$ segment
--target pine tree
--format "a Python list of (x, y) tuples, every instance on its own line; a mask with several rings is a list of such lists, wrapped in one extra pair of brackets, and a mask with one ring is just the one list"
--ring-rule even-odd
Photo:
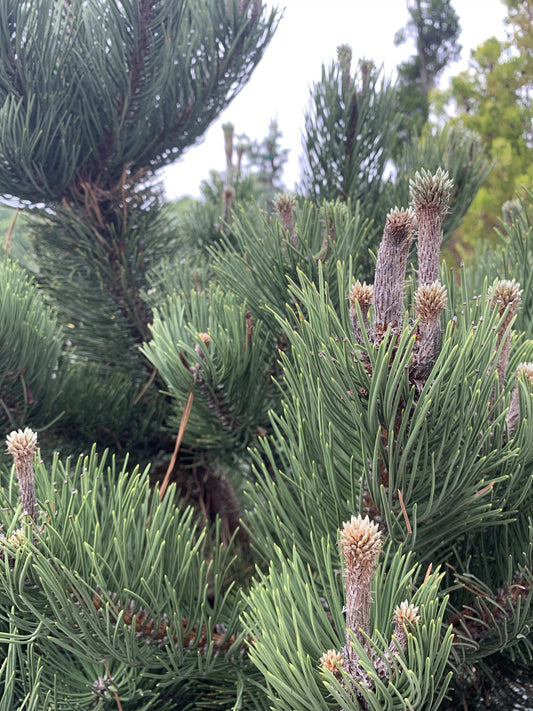
[(271, 203), (277, 194), (285, 189), (282, 180), (284, 166), (288, 158), (289, 150), (281, 148), (280, 141), (283, 135), (276, 120), (272, 120), (269, 125), (268, 133), (262, 141), (254, 141), (250, 143), (247, 152), (248, 159), (250, 163), (252, 173), (255, 177), (259, 187), (267, 203)]
[(0, 340), (2, 344), (0, 364), (0, 421), (4, 428), (14, 428), (30, 422), (36, 426), (50, 425), (57, 416), (57, 404), (62, 384), (62, 351), (63, 331), (54, 313), (46, 305), (34, 282), (17, 263), (2, 255), (0, 262)]
[(398, 66), (398, 97), (403, 117), (399, 137), (399, 142), (411, 140), (414, 134), (419, 134), (429, 117), (429, 93), (435, 87), (438, 78), (446, 66), (460, 58), (461, 46), (457, 41), (461, 30), (458, 16), (449, 0), (414, 0), (407, 3), (409, 18), (406, 27), (396, 32), (395, 45), (405, 44), (409, 39), (414, 40), (415, 54)]
[(451, 79), (451, 88), (436, 97), (436, 108), (442, 120), (460, 123), (478, 134), (493, 165), (489, 177), (478, 194), (464, 222), (458, 237), (472, 247), (477, 240), (491, 238), (503, 203), (516, 197), (523, 187), (531, 190), (533, 186), (532, 157), (532, 131), (533, 109), (531, 90), (531, 73), (533, 65), (531, 39), (533, 32), (533, 3), (529, 0), (523, 2), (505, 1), (508, 12), (505, 22), (508, 38), (502, 42), (495, 37), (489, 38), (472, 52), (469, 68)]
[(361, 201), (364, 213), (369, 217), (376, 216), (383, 197), (385, 172), (388, 160), (392, 157), (390, 148), (399, 120), (394, 89), (389, 82), (380, 77), (380, 73), (370, 61), (361, 60), (353, 69), (352, 64), (352, 49), (346, 45), (340, 45), (337, 51), (337, 60), (327, 69), (323, 66), (321, 80), (313, 86), (308, 110), (305, 117), (302, 165), (302, 179), (304, 194), (315, 201), (343, 199), (351, 199), (353, 203)]
[[(272, 215), (232, 205), (231, 227), (196, 265), (166, 255), (165, 218), (145, 177), (170, 157), (141, 141), (124, 103), (121, 147), (134, 161), (113, 178), (113, 150), (98, 144), (108, 161), (97, 190), (83, 172), (96, 165), (96, 153), (84, 155), (73, 192), (46, 199), (47, 209), (35, 228), (41, 292), (36, 283), (6, 261), (3, 336), (27, 344), (22, 350), (10, 343), (12, 363), (2, 364), (2, 394), (11, 432), (6, 445), (13, 467), (0, 466), (0, 709), (277, 709), (277, 711), (518, 707), (517, 694), (531, 692), (533, 529), (529, 515), (533, 496), (533, 345), (525, 333), (532, 294), (527, 261), (532, 240), (530, 195), (507, 207), (501, 235), (514, 239), (488, 261), (492, 277), (482, 282), (468, 267), (459, 283), (438, 257), (448, 223), (460, 220), (487, 167), (476, 137), (457, 130), (427, 134), (404, 156), (410, 174), (385, 178), (380, 153), (374, 165), (355, 117), (368, 108), (366, 134), (383, 140), (383, 126), (370, 125), (383, 98), (361, 66), (361, 83), (351, 77), (347, 51), (322, 87), (347, 122), (338, 133), (338, 147), (347, 126), (353, 149), (345, 166), (353, 194), (316, 194), (316, 203), (280, 194)], [(14, 68), (26, 50), (35, 56), (38, 30), (57, 63), (40, 67), (40, 87), (72, 87), (68, 80), (82, 55), (73, 51), (74, 35), (86, 42), (112, 23), (124, 45), (91, 44), (90, 69), (124, 54), (136, 26), (127, 10), (177, 8), (163, 3), (6, 3), (0, 11), (7, 46), (22, 49), (3, 65)], [(48, 457), (23, 418), (46, 424), (59, 392), (74, 424), (88, 438), (107, 423), (132, 441), (156, 423), (161, 413), (155, 394), (135, 424), (132, 417), (139, 386), (156, 370), (166, 394), (175, 457), (161, 486), (147, 472), (103, 452), (76, 458)], [(5, 179), (26, 177), (27, 200), (61, 183), (69, 171), (56, 173), (47, 141), (70, 124), (53, 123), (37, 101), (5, 98)], [(211, 31), (234, 26), (236, 48), (261, 53), (274, 17), (261, 20), (254, 3), (199, 5), (219, 9)], [(7, 150), (10, 131), (40, 121), (40, 131), (21, 131), (46, 158), (40, 170)], [(122, 97), (140, 104), (165, 73), (138, 75), (139, 91)], [(400, 195), (399, 207), (389, 204), (381, 225), (382, 239), (371, 260), (377, 218), (391, 196)], [(160, 23), (143, 37), (170, 52)], [(364, 196), (357, 201), (358, 180), (374, 190), (379, 209)], [(118, 88), (122, 59), (109, 87), (94, 73), (94, 89)], [(192, 62), (205, 80), (209, 74), (190, 44)], [(55, 157), (74, 149), (75, 143), (57, 142)], [(73, 331), (74, 349), (63, 351), (64, 332)], [(169, 485), (179, 455), (181, 486)], [(18, 27), (4, 20), (16, 5)], [(42, 301), (43, 290), (64, 323)], [(181, 18), (198, 19), (190, 6)]]
[[(290, 195), (276, 200), (277, 217), (240, 215), (233, 226), (247, 249), (240, 258), (234, 244), (219, 249), (213, 266), (218, 283), (190, 296), (174, 294), (156, 314), (145, 354), (160, 370), (174, 397), (184, 445), (203, 449), (206, 462), (227, 461), (227, 472), (240, 468), (246, 497), (229, 499), (219, 470), (220, 489), (211, 491), (227, 506), (237, 505), (261, 567), (244, 596), (232, 590), (231, 543), (231, 530), (214, 529), (214, 543), (171, 489), (150, 491), (148, 475), (96, 456), (44, 464), (37, 457), (35, 435), (28, 429), (8, 436), (8, 450), (15, 460), (2, 503), (0, 638), (4, 645), (5, 708), (20, 708), (26, 695), (37, 708), (97, 707), (156, 708), (344, 709), (482, 709), (488, 697), (508, 709), (530, 674), (533, 530), (529, 519), (533, 465), (533, 348), (515, 327), (524, 291), (513, 277), (486, 282), (480, 295), (456, 284), (438, 256), (454, 186), (445, 171), (420, 171), (410, 185), (410, 208), (393, 208), (386, 219), (372, 284), (360, 282), (350, 239), (369, 228), (347, 204), (298, 207)], [(417, 270), (411, 274), (408, 258), (417, 227)], [(242, 537), (241, 562), (246, 562), (248, 543)]]
[(37, 459), (37, 434), (28, 428), (7, 435), (7, 448), (15, 463), (1, 495), (0, 577), (2, 581), (0, 631), (2, 650), (0, 707), (3, 711), (89, 709), (194, 709), (234, 708), (267, 709), (253, 694), (258, 677), (246, 655), (247, 644), (237, 618), (243, 601), (235, 582), (232, 549), (221, 545), (219, 526), (208, 532), (191, 509), (177, 504), (171, 488), (163, 501), (151, 490), (147, 471), (118, 466), (115, 460), (95, 453), (61, 461), (56, 455), (50, 467)]
[[(302, 161), (302, 183), (304, 195), (314, 201), (342, 199), (360, 203), (363, 216), (374, 219), (374, 227), (360, 257), (365, 262), (368, 249), (375, 253), (379, 244), (379, 225), (383, 224), (391, 204), (404, 204), (409, 198), (409, 180), (422, 165), (432, 172), (443, 166), (454, 179), (453, 220), (445, 225), (445, 242), (449, 239), (458, 226), (488, 174), (489, 164), (475, 132), (457, 128), (440, 130), (427, 126), (419, 135), (413, 134), (399, 145), (397, 139), (405, 117), (399, 98), (411, 93), (384, 80), (379, 80), (380, 74), (370, 62), (361, 61), (353, 74), (351, 49), (344, 45), (338, 48), (338, 59), (327, 72), (323, 67), (321, 81), (315, 84), (311, 93), (310, 107), (305, 120), (304, 153)], [(367, 278), (371, 277), (372, 261), (367, 260)]]
[(203, 180), (200, 186), (201, 199), (193, 201), (180, 211), (177, 217), (177, 225), (182, 243), (180, 247), (180, 258), (193, 256), (197, 262), (199, 251), (204, 253), (215, 246), (222, 236), (230, 233), (233, 219), (233, 207), (238, 205), (240, 209), (250, 204), (259, 204), (263, 209), (272, 210), (272, 202), (278, 192), (283, 190), (282, 174), (290, 150), (280, 148), (281, 132), (276, 121), (271, 121), (268, 133), (262, 140), (250, 140), (246, 134), (235, 134), (235, 127), (230, 122), (222, 125), (226, 166), (224, 171), (211, 170), (207, 180)]
[[(523, 665), (525, 680), (531, 672), (531, 631), (533, 590), (531, 505), (533, 384), (532, 344), (513, 331), (513, 324), (520, 307), (522, 290), (515, 279), (496, 280), (479, 296), (458, 288), (439, 265), (438, 252), (453, 184), (441, 170), (432, 175), (422, 170), (411, 184), (411, 209), (390, 211), (377, 257), (374, 285), (343, 282), (349, 301), (334, 307), (338, 284), (331, 291), (323, 278), (314, 283), (303, 274), (289, 286), (296, 309), (287, 311), (284, 334), (290, 346), (283, 360), (284, 394), (281, 413), (273, 417), (274, 437), (264, 440), (264, 453), (255, 457), (258, 482), (248, 490), (252, 508), (247, 527), (268, 568), (253, 584), (244, 620), (255, 642), (251, 658), (265, 676), (264, 690), (275, 709), (397, 709), (484, 708), (494, 694), (502, 708), (511, 708), (517, 697), (512, 664)], [(406, 260), (415, 222), (418, 226), (418, 271), (410, 292), (414, 306), (404, 311)]]
[[(96, 0), (40, 0), (31, 4), (18, 0), (5, 0), (0, 13), (0, 121), (3, 127), (0, 143), (0, 192), (37, 207), (32, 229), (40, 284), (67, 327), (77, 370), (72, 379), (73, 388), (83, 382), (83, 402), (71, 397), (64, 403), (71, 436), (85, 428), (91, 439), (107, 437), (116, 448), (145, 439), (143, 421), (160, 421), (165, 409), (156, 387), (145, 388), (154, 378), (136, 347), (147, 337), (151, 313), (145, 297), (150, 271), (158, 269), (162, 258), (176, 250), (176, 238), (162, 211), (155, 183), (157, 171), (172, 162), (197, 140), (247, 81), (272, 36), (277, 17), (255, 0), (212, 0), (198, 4), (168, 0), (134, 0), (106, 3)], [(128, 390), (128, 429), (124, 429), (124, 417), (105, 422), (106, 415), (125, 386)], [(92, 404), (86, 395), (93, 391)]]

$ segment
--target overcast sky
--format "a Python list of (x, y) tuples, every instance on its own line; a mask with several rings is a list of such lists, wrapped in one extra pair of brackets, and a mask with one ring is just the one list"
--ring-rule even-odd
[[(233, 122), (237, 134), (244, 133), (251, 139), (261, 140), (266, 136), (270, 121), (276, 118), (283, 135), (280, 146), (291, 150), (283, 179), (289, 190), (293, 189), (299, 178), (299, 163), (304, 110), (309, 98), (309, 87), (320, 78), (322, 63), (328, 66), (335, 57), (337, 45), (348, 44), (353, 48), (354, 60), (362, 56), (384, 66), (385, 75), (392, 76), (397, 64), (413, 53), (413, 46), (395, 47), (393, 39), (396, 31), (405, 25), (408, 18), (405, 0), (285, 0), (277, 4), (268, 0), (268, 4), (285, 8), (277, 32), (248, 84), (208, 131), (201, 143), (191, 147), (180, 161), (165, 171), (165, 185), (168, 198), (174, 199), (187, 194), (198, 197), (200, 182), (208, 177), (210, 169), (223, 170), (225, 165), (222, 123)], [(467, 66), (470, 51), (490, 36), (504, 37), (505, 8), (501, 0), (454, 0), (453, 5), (460, 18), (462, 31), (460, 39), (463, 49), (461, 61), (451, 67), (451, 75)]]

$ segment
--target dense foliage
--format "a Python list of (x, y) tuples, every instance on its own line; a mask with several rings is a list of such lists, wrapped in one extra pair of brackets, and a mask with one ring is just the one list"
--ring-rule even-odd
[(20, 239), (21, 223), (7, 219), (6, 253), (0, 260), (0, 413), (8, 443), (0, 464), (0, 711), (108, 709), (336, 710), (524, 708), (531, 690), (533, 602), (533, 368), (532, 193), (504, 205), (496, 247), (481, 246), (476, 260), (458, 269), (440, 262), (440, 249), (459, 226), (489, 172), (481, 137), (460, 125), (424, 129), (397, 151), (398, 93), (368, 62), (351, 69), (351, 50), (345, 46), (314, 88), (306, 125), (303, 194), (272, 194), (284, 159), (276, 128), (250, 152), (265, 183), (240, 172), (246, 148), (229, 123), (223, 126), (227, 170), (204, 185), (204, 205), (165, 206), (152, 181), (155, 171), (193, 142), (246, 80), (268, 43), (277, 18), (254, 0), (195, 3), (155, 0), (103, 3), (99, 0), (7, 0), (0, 9), (0, 93), (0, 190), (37, 203), (26, 225), (33, 243)]
[(533, 33), (533, 3), (529, 0), (505, 0), (508, 13), (506, 20), (507, 39), (503, 41), (493, 37), (488, 39), (472, 52), (469, 68), (452, 79), (450, 89), (437, 95), (435, 105), (437, 113), (477, 132), (480, 136), (493, 166), (488, 179), (479, 192), (460, 230), (460, 238), (473, 246), (478, 239), (490, 239), (499, 217), (502, 204), (514, 198), (523, 186), (531, 190), (533, 186), (532, 160), (533, 156), (532, 131), (533, 109), (531, 89), (531, 79), (533, 68), (533, 54), (531, 38)]

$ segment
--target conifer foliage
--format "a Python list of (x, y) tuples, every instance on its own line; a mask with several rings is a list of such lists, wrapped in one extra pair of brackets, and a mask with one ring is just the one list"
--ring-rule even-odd
[[(0, 412), (11, 466), (0, 469), (0, 711), (135, 710), (351, 711), (481, 709), (497, 684), (497, 701), (508, 708), (531, 675), (533, 651), (533, 344), (531, 340), (531, 194), (507, 208), (500, 235), (505, 248), (488, 260), (489, 280), (440, 265), (439, 249), (470, 203), (488, 169), (476, 136), (459, 128), (424, 134), (396, 159), (397, 177), (386, 177), (385, 165), (396, 120), (394, 93), (366, 63), (353, 75), (349, 48), (315, 88), (315, 112), (309, 118), (308, 202), (288, 193), (275, 197), (272, 214), (233, 202), (233, 129), (226, 124), (228, 172), (224, 193), (226, 226), (195, 262), (193, 245), (182, 260), (151, 181), (155, 172), (192, 144), (250, 74), (271, 36), (276, 17), (254, 0), (126, 0), (112, 3), (95, 0), (6, 0), (0, 6), (0, 192), (45, 205), (33, 227), (37, 281), (6, 259), (0, 262)], [(182, 468), (171, 485), (173, 458), (161, 486), (144, 470), (95, 447), (80, 457), (41, 454), (37, 441), (61, 408), (67, 410), (59, 441), (105, 435), (117, 446), (144, 437), (154, 459), (172, 432)], [(375, 250), (376, 223), (383, 235)]]
[[(78, 369), (74, 381), (104, 379), (108, 385), (80, 411), (74, 399), (63, 405), (71, 417), (73, 433), (82, 425), (92, 438), (103, 438), (106, 431), (113, 446), (121, 446), (121, 429), (101, 421), (100, 410), (114, 409), (113, 401), (127, 380), (133, 396), (129, 405), (129, 443), (143, 438), (143, 420), (156, 420), (154, 412), (164, 413), (164, 401), (157, 396), (157, 386), (143, 390), (151, 375), (137, 347), (147, 336), (151, 313), (145, 298), (148, 275), (175, 247), (170, 227), (161, 214), (160, 198), (154, 184), (156, 171), (172, 162), (197, 140), (243, 86), (263, 54), (273, 32), (277, 16), (255, 0), (211, 0), (197, 4), (179, 0), (127, 0), (118, 3), (99, 0), (5, 0), (0, 9), (0, 194), (19, 198), (36, 212), (32, 232), (40, 285), (68, 327)], [(96, 416), (89, 422), (89, 411)]]
[[(314, 285), (303, 275), (290, 287), (298, 308), (287, 316), (284, 332), (290, 347), (283, 357), (285, 393), (280, 415), (273, 418), (274, 437), (264, 442), (266, 462), (257, 456), (258, 482), (248, 490), (252, 506), (248, 527), (270, 568), (253, 586), (244, 620), (256, 640), (251, 657), (265, 675), (265, 689), (275, 709), (307, 709), (310, 696), (316, 709), (447, 708), (446, 692), (454, 709), (483, 696), (484, 670), (497, 668), (507, 656), (528, 663), (531, 647), (529, 627), (533, 618), (531, 497), (533, 393), (531, 375), (532, 343), (512, 335), (512, 326), (521, 301), (521, 288), (515, 280), (497, 280), (479, 296), (463, 292), (447, 315), (447, 292), (456, 288), (437, 263), (443, 223), (454, 186), (442, 170), (432, 174), (421, 170), (411, 184), (411, 208), (390, 211), (377, 258), (374, 284), (345, 284), (349, 306), (333, 309), (325, 282)], [(416, 223), (418, 234), (418, 284), (412, 286), (413, 310), (403, 308), (407, 253)], [(388, 555), (373, 577), (374, 557), (355, 562), (351, 555), (362, 555), (378, 532), (401, 559)], [(411, 555), (423, 571), (403, 569)], [(454, 673), (451, 692), (444, 657)], [(341, 561), (335, 549), (341, 528)], [(335, 569), (343, 568), (344, 590)], [(412, 610), (405, 619), (397, 608)], [(409, 686), (410, 674), (420, 682)], [(345, 543), (354, 535), (361, 542)]]
[[(167, 709), (232, 708), (239, 702), (247, 708), (265, 708), (253, 700), (254, 679), (258, 678), (247, 658), (246, 642), (237, 618), (241, 607), (239, 591), (234, 587), (231, 552), (217, 541), (219, 533), (200, 526), (191, 509), (176, 507), (171, 489), (163, 501), (151, 492), (147, 471), (121, 469), (104, 453), (100, 458), (93, 449), (89, 455), (63, 461), (56, 457), (49, 470), (35, 458), (37, 435), (29, 428), (11, 432), (6, 445), (14, 460), (14, 471), (2, 493), (0, 556), (1, 600), (0, 641), (10, 643), (0, 671), (3, 692), (0, 704), (2, 711), (30, 708), (54, 711), (65, 709)], [(17, 479), (22, 508), (17, 507)]]
[(60, 386), (60, 367), (62, 359), (62, 330), (58, 323), (57, 318), (45, 303), (34, 282), (20, 266), (8, 259), (2, 259), (0, 263), (0, 331), (2, 338), (0, 369), (0, 422), (6, 427), (18, 427), (30, 420), (40, 425), (51, 424)]

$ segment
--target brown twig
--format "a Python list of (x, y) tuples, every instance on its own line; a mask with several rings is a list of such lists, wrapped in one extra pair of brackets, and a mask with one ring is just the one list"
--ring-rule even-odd
[(187, 401), (184, 408), (181, 419), (178, 433), (172, 457), (167, 470), (159, 492), (160, 500), (162, 500), (169, 483), (171, 474), (174, 468), (176, 461), (178, 452), (190, 415), (194, 398), (192, 390), (188, 395)]
[[(117, 707), (119, 711), (123, 711), (123, 708), (120, 701), (116, 688), (113, 683), (113, 687), (111, 689), (112, 693), (114, 694), (117, 705)], [(113, 680), (111, 674), (107, 665), (105, 661), (103, 663), (106, 673), (111, 683)]]
[(155, 378), (157, 372), (157, 368), (154, 368), (148, 380), (134, 400), (134, 404), (136, 405), (142, 398), (147, 390), (153, 382)]
[(406, 525), (408, 533), (408, 535), (412, 535), (412, 530), (406, 509), (403, 500), (402, 494), (399, 488), (397, 491), (400, 504)]
[(20, 209), (21, 208), (17, 207), (13, 218), (7, 231), (6, 236), (4, 247), (5, 251), (9, 254), (11, 253), (12, 239), (15, 225)]
[(488, 491), (494, 486), (496, 482), (492, 481), (480, 490), (478, 491), (474, 494), (474, 498), (478, 498), (484, 494)]

